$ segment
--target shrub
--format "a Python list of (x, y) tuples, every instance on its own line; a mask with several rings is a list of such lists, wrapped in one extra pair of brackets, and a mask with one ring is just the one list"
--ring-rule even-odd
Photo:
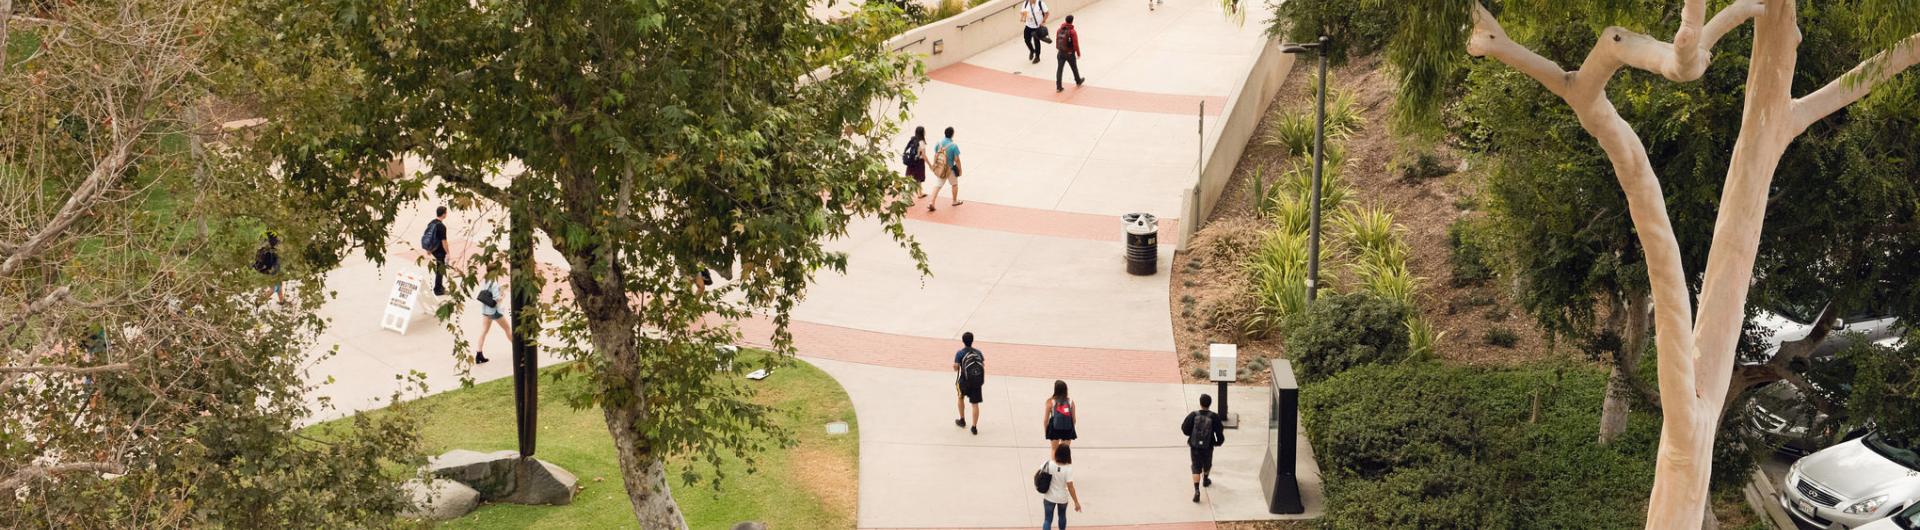
[(1448, 242), (1451, 253), (1449, 259), (1452, 275), (1451, 284), (1457, 287), (1482, 283), (1491, 278), (1493, 274), (1486, 243), (1481, 235), (1479, 226), (1465, 217), (1452, 223), (1448, 228)]
[(1409, 360), (1426, 360), (1434, 358), (1437, 344), (1447, 333), (1436, 331), (1430, 321), (1416, 314), (1411, 316), (1404, 322), (1407, 329), (1409, 344)]
[(1291, 112), (1280, 112), (1272, 119), (1267, 131), (1263, 138), (1263, 142), (1269, 145), (1282, 147), (1288, 156), (1297, 158), (1311, 156), (1315, 139), (1315, 118), (1311, 113)]
[(1346, 240), (1347, 245), (1363, 256), (1370, 254), (1390, 254), (1395, 246), (1401, 246), (1400, 237), (1401, 228), (1395, 224), (1393, 214), (1384, 208), (1376, 206), (1356, 206), (1341, 210), (1334, 218), (1334, 224), (1338, 231)]
[(1399, 262), (1385, 263), (1376, 263), (1365, 259), (1353, 265), (1355, 285), (1364, 292), (1410, 307), (1415, 305), (1414, 297), (1423, 279), (1413, 276), (1404, 265), (1404, 251)]
[(1438, 155), (1430, 151), (1422, 150), (1403, 152), (1389, 161), (1388, 173), (1399, 175), (1402, 180), (1423, 180), (1447, 175), (1454, 172), (1455, 168), (1444, 163)]
[(1323, 51), (1333, 65), (1343, 64), (1349, 56), (1362, 56), (1384, 48), (1393, 35), (1401, 15), (1393, 8), (1399, 6), (1398, 2), (1379, 0), (1291, 0), (1276, 4), (1271, 34), (1284, 35), (1290, 42), (1310, 42), (1322, 35), (1330, 36), (1328, 48)]
[(1486, 331), (1484, 337), (1485, 344), (1506, 348), (1512, 348), (1518, 343), (1518, 337), (1516, 333), (1510, 329), (1505, 327), (1495, 327)]
[[(1330, 215), (1339, 210), (1345, 203), (1349, 189), (1344, 184), (1343, 173), (1344, 149), (1329, 149), (1323, 166), (1320, 185), (1322, 215)], [(1301, 203), (1311, 204), (1310, 194), (1313, 188), (1313, 165), (1310, 159), (1303, 159), (1294, 161), (1274, 187), (1272, 193), (1301, 197)]]
[[(1359, 367), (1303, 388), (1301, 398), (1303, 423), (1321, 462), (1329, 503), (1326, 527), (1343, 529), (1408, 528), (1636, 528), (1643, 520), (1658, 438), (1658, 418), (1647, 413), (1631, 416), (1628, 429), (1613, 445), (1596, 445), (1598, 404), (1605, 390), (1605, 371), (1589, 367), (1479, 368), (1417, 362)], [(1532, 414), (1534, 395), (1540, 395), (1540, 414), (1535, 422)]]
[(1282, 328), (1305, 308), (1307, 288), (1305, 284), (1308, 276), (1308, 243), (1306, 234), (1282, 229), (1272, 231), (1248, 264), (1255, 307), (1254, 313), (1248, 317), (1247, 330), (1250, 335), (1262, 336)]
[(1297, 324), (1287, 328), (1286, 350), (1299, 367), (1302, 380), (1309, 382), (1326, 378), (1353, 367), (1369, 364), (1400, 362), (1408, 356), (1408, 335), (1404, 323), (1411, 311), (1405, 304), (1369, 294), (1342, 294), (1319, 299)]
[(930, 21), (937, 21), (946, 19), (957, 15), (965, 11), (968, 7), (963, 0), (941, 0), (930, 15)]

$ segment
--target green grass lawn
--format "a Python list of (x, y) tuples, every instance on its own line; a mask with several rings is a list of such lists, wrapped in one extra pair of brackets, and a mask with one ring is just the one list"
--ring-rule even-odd
[[(853, 409), (843, 389), (824, 372), (798, 361), (759, 382), (758, 402), (776, 406), (782, 411), (777, 419), (794, 431), (798, 445), (760, 455), (758, 472), (749, 476), (740, 460), (730, 458), (722, 465), (727, 477), (716, 491), (710, 481), (688, 486), (678, 479), (683, 461), (670, 462), (668, 473), (674, 494), (693, 529), (724, 529), (739, 521), (762, 521), (777, 529), (829, 529), (854, 527), (857, 496), (857, 429)], [(441, 524), (441, 528), (638, 528), (625, 492), (610, 436), (598, 408), (576, 410), (564, 403), (565, 385), (584, 385), (577, 377), (558, 383), (543, 376), (536, 456), (570, 470), (579, 478), (581, 489), (570, 506), (529, 506), (489, 503), (463, 518)], [(422, 437), (429, 455), (457, 448), (486, 452), (516, 448), (510, 377), (424, 398), (414, 403), (426, 406)], [(828, 437), (823, 425), (835, 420), (848, 422), (851, 433)], [(695, 469), (704, 477), (713, 477), (711, 466), (697, 465)], [(344, 422), (338, 421), (313, 427), (323, 430)]]

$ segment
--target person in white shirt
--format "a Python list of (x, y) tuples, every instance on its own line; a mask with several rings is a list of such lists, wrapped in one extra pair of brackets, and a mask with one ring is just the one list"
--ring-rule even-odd
[(1041, 54), (1041, 43), (1045, 39), (1046, 25), (1049, 19), (1050, 12), (1043, 0), (1024, 0), (1021, 9), (1021, 19), (1024, 25), (1023, 34), (1023, 41), (1029, 49), (1029, 58), (1032, 63), (1039, 63)]
[(1067, 526), (1066, 504), (1071, 500), (1075, 513), (1083, 510), (1073, 483), (1072, 468), (1071, 445), (1060, 445), (1054, 449), (1053, 459), (1045, 465), (1052, 478), (1048, 492), (1043, 495), (1043, 509), (1044, 517), (1042, 530), (1047, 530), (1052, 526), (1057, 511), (1059, 523), (1058, 529), (1065, 530)]

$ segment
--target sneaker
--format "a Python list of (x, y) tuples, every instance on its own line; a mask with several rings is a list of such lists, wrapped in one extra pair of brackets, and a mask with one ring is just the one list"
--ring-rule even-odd
[(1197, 488), (1192, 498), (1192, 502), (1196, 503), (1200, 503), (1200, 494)]
[(978, 433), (977, 425), (973, 427), (970, 427), (970, 430), (973, 435), (977, 435)]
[(1083, 77), (1081, 78), (1077, 78), (1076, 80), (1076, 84), (1077, 86), (1084, 85), (1085, 78)]
[(1065, 91), (1064, 90), (1064, 88), (1060, 86), (1056, 86), (1056, 91), (1057, 93)]
[(955, 425), (959, 427), (966, 427), (964, 418), (956, 419)]
[(485, 357), (483, 352), (476, 352), (476, 364), (483, 364), (489, 362), (489, 359)]
[(1203, 476), (1203, 480), (1202, 485), (1204, 487), (1210, 487), (1212, 483), (1210, 477)]

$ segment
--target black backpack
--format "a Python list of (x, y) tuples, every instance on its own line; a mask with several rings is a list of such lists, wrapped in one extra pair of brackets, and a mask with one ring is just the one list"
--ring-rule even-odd
[(921, 158), (920, 139), (915, 138), (910, 140), (908, 144), (902, 152), (902, 161), (904, 165), (911, 167), (923, 163)]
[(262, 246), (256, 253), (256, 257), (252, 265), (255, 270), (263, 274), (273, 274), (278, 267), (278, 256), (270, 246)]
[[(1073, 406), (1071, 401), (1065, 402), (1056, 402), (1052, 404), (1051, 411), (1049, 415), (1049, 429), (1053, 431), (1066, 431), (1073, 428), (1073, 422), (1070, 415)], [(1061, 410), (1064, 406), (1068, 412), (1063, 414)]]
[(1193, 448), (1213, 448), (1214, 416), (1209, 412), (1196, 412), (1188, 441), (1188, 445)]
[(963, 382), (968, 386), (980, 386), (984, 380), (984, 358), (981, 351), (969, 347), (963, 353), (961, 361), (961, 370)]
[(1043, 463), (1040, 469), (1036, 471), (1034, 478), (1034, 482), (1037, 492), (1044, 494), (1049, 492), (1053, 477), (1048, 468), (1048, 463)]
[(431, 252), (437, 249), (439, 240), (439, 234), (437, 229), (441, 224), (437, 219), (430, 222), (422, 236), (421, 243), (422, 249)]

